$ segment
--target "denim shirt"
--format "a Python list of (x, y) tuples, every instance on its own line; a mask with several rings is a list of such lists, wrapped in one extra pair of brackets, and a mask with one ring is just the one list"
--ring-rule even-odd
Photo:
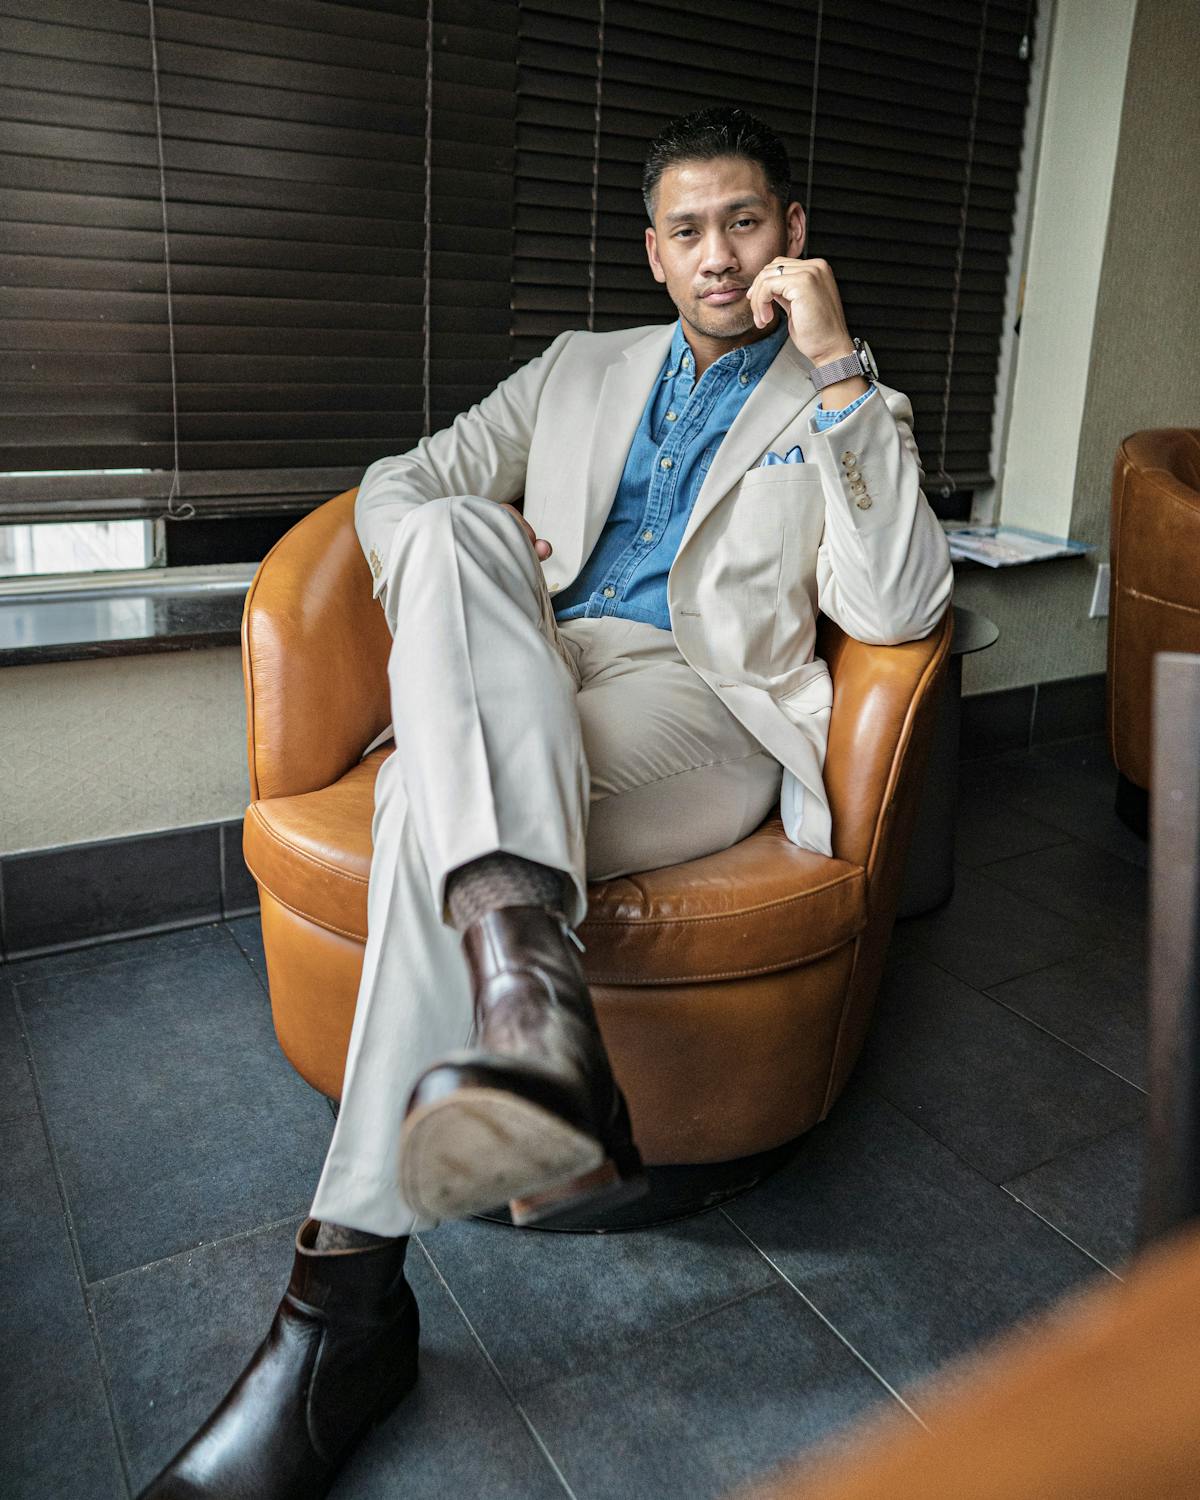
[[(553, 600), (557, 621), (610, 614), (670, 629), (666, 581), (693, 506), (715, 454), (741, 408), (782, 347), (788, 331), (783, 321), (769, 336), (720, 356), (696, 381), (693, 357), (678, 322), (666, 362), (650, 393), (632, 441), (616, 496), (600, 535), (579, 576)], [(837, 412), (816, 411), (816, 426), (824, 431), (865, 402), (875, 389), (874, 385), (857, 401)]]

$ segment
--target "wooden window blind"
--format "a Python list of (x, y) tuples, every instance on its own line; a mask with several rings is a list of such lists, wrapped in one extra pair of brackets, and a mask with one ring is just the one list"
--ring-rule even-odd
[(284, 0), (249, 9), (239, 0), (0, 0), (5, 43), (0, 70), (0, 522), (80, 516), (218, 515), (303, 509), (356, 482), (367, 464), (444, 425), (565, 327), (604, 329), (672, 319), (675, 311), (644, 265), (640, 167), (649, 138), (674, 114), (715, 102), (744, 104), (784, 135), (810, 225), (808, 251), (834, 266), (852, 329), (870, 339), (885, 381), (912, 396), (931, 496), (985, 482), (1028, 79), (1032, 0), (760, 0), (733, 10), (722, 0)]
[(1033, 6), (1026, 0), (828, 0), (729, 6), (710, 0), (522, 0), (518, 76), (514, 346), (522, 359), (566, 326), (605, 329), (670, 319), (674, 310), (645, 267), (640, 171), (648, 139), (675, 114), (718, 103), (743, 105), (783, 136), (793, 165), (793, 191), (809, 215), (807, 254), (828, 259), (837, 277), (851, 329), (870, 341), (884, 381), (911, 396), (931, 499), (987, 482), (1010, 243), (1026, 107)]
[(7, 47), (0, 83), (0, 187), (6, 216), (0, 319), (4, 390), (0, 463), (0, 521), (86, 515), (223, 514), (304, 508), (355, 482), (372, 459), (407, 448), (507, 373), (516, 8), (503, 0), (276, 0), (257, 8), (220, 0), (0, 0)]

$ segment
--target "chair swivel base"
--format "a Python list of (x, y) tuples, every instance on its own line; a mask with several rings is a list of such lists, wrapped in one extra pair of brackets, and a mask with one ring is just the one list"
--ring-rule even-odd
[(645, 1168), (648, 1192), (631, 1202), (612, 1207), (584, 1208), (569, 1225), (555, 1224), (516, 1226), (506, 1206), (473, 1215), (477, 1219), (504, 1226), (553, 1233), (605, 1233), (653, 1227), (704, 1213), (744, 1194), (788, 1163), (805, 1137), (801, 1137), (768, 1151), (726, 1162), (688, 1166), (662, 1166)]

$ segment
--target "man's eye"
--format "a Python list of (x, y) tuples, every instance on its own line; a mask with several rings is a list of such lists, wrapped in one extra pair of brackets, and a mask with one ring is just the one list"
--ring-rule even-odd
[(673, 237), (679, 239), (692, 235), (696, 231), (684, 228), (676, 231)]
[(750, 218), (742, 218), (735, 222), (734, 227), (743, 226), (753, 227), (757, 222), (757, 220)]

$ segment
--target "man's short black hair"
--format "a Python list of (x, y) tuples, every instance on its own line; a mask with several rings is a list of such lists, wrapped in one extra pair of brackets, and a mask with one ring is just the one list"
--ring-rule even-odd
[(666, 169), (682, 162), (736, 156), (751, 160), (762, 168), (770, 190), (784, 208), (790, 200), (791, 172), (787, 152), (781, 139), (761, 121), (739, 107), (719, 106), (701, 109), (672, 120), (659, 133), (651, 143), (643, 171), (643, 195), (647, 213), (653, 223), (653, 199), (660, 179)]

